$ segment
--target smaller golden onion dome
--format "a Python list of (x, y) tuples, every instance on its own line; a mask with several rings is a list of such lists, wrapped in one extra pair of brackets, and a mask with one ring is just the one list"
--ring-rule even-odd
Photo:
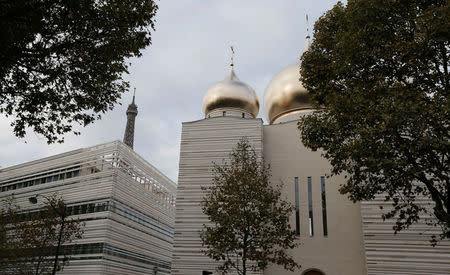
[(259, 111), (259, 101), (254, 89), (245, 83), (239, 80), (234, 71), (232, 65), (230, 74), (223, 80), (215, 84), (210, 88), (208, 90), (203, 99), (203, 110), (205, 117), (214, 110), (219, 109), (240, 109), (256, 117)]
[[(289, 113), (301, 110), (310, 109), (314, 108), (310, 102), (308, 92), (299, 80), (300, 76), (299, 69), (300, 71), (300, 63), (296, 63), (288, 66), (275, 75), (267, 87), (264, 96), (264, 111), (266, 118), (269, 122), (271, 124), (278, 118)], [(307, 51), (309, 47), (309, 37), (307, 37), (306, 43), (304, 51)]]

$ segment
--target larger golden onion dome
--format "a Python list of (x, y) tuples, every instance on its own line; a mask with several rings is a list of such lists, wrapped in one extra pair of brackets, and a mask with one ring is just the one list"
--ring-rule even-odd
[(239, 80), (234, 71), (232, 65), (230, 74), (223, 80), (215, 84), (210, 88), (208, 90), (203, 99), (203, 110), (205, 117), (214, 110), (221, 109), (238, 109), (250, 114), (254, 117), (256, 117), (259, 111), (259, 101), (254, 89), (245, 83)]
[[(299, 69), (300, 71), (300, 63), (296, 63), (288, 66), (275, 75), (267, 87), (264, 96), (264, 111), (266, 118), (269, 122), (271, 124), (278, 118), (289, 113), (312, 108), (309, 98), (308, 92), (299, 80), (300, 76)], [(304, 51), (308, 50), (309, 44), (309, 37), (307, 37), (306, 43)]]

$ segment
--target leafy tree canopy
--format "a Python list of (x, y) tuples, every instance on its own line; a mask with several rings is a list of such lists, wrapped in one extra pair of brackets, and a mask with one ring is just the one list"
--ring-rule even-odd
[[(67, 208), (64, 200), (55, 194), (47, 199), (45, 201), (41, 210), (33, 212), (23, 212), (12, 197), (3, 201), (0, 210), (0, 274), (47, 274), (51, 273), (54, 267), (55, 258), (58, 242), (66, 245), (72, 242), (73, 240), (82, 238), (84, 225), (77, 219), (68, 218)], [(62, 269), (70, 260), (65, 254), (63, 247), (61, 246), (58, 252), (59, 258), (57, 265), (58, 270)]]
[(141, 55), (140, 51), (151, 43), (150, 31), (154, 28), (154, 18), (158, 8), (153, 0), (18, 0), (12, 1), (0, 0), (0, 113), (13, 117), (12, 125), (14, 134), (18, 137), (24, 137), (28, 128), (45, 137), (49, 143), (63, 141), (62, 134), (69, 132), (79, 133), (72, 128), (74, 123), (85, 126), (100, 118), (101, 114), (111, 109), (129, 85), (122, 78), (122, 73), (127, 73), (128, 64), (124, 61), (128, 58)]
[[(384, 194), (386, 199), (393, 201), (393, 208), (384, 214), (384, 218), (397, 218), (395, 232), (406, 228), (417, 221), (422, 213), (428, 210), (434, 217), (432, 222), (442, 228), (441, 238), (450, 238), (450, 175), (449, 170), (450, 128), (449, 73), (450, 6), (447, 0), (349, 0), (347, 6), (338, 3), (315, 23), (314, 40), (309, 51), (302, 56), (301, 79), (319, 110), (311, 115), (304, 117), (299, 124), (303, 144), (314, 150), (323, 150), (323, 155), (332, 163), (332, 174), (346, 173), (349, 177), (340, 190), (354, 200), (371, 200), (378, 194)], [(419, 202), (422, 196), (432, 199), (431, 209)]]
[(284, 268), (292, 271), (300, 266), (286, 253), (286, 249), (291, 249), (299, 245), (295, 240), (295, 230), (291, 230), (289, 220), (293, 207), (281, 198), (281, 185), (273, 187), (269, 183), (270, 175), (270, 167), (259, 157), (246, 139), (242, 139), (231, 154), (229, 163), (225, 162), (221, 165), (214, 164), (213, 173), (214, 171), (213, 184), (209, 187), (204, 189), (208, 191), (202, 203), (202, 209), (212, 223), (204, 225), (201, 237), (206, 255), (217, 261), (222, 261), (218, 269), (223, 275), (232, 270), (236, 270), (238, 274), (246, 275), (249, 270), (257, 271), (265, 269), (270, 263), (284, 266)]

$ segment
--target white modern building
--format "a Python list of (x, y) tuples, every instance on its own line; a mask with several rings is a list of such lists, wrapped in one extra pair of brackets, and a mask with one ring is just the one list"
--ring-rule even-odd
[[(83, 238), (63, 247), (65, 251), (69, 251), (70, 262), (60, 274), (170, 274), (172, 255), (174, 211), (176, 184), (132, 150), (134, 130), (134, 120), (137, 114), (137, 107), (133, 101), (127, 112), (128, 120), (124, 142), (116, 141), (80, 149), (6, 168), (0, 170), (0, 202), (13, 194), (20, 208), (26, 212), (39, 211), (45, 201), (45, 196), (49, 197), (56, 193), (64, 199), (71, 218), (79, 219), (85, 223)], [(38, 195), (39, 204), (31, 204), (28, 199)]]
[[(387, 204), (381, 200), (359, 203), (353, 203), (339, 193), (338, 188), (345, 180), (343, 176), (327, 178), (326, 174), (330, 172), (330, 164), (317, 152), (313, 152), (302, 145), (296, 123), (300, 116), (314, 111), (306, 90), (299, 81), (299, 64), (292, 64), (275, 75), (265, 91), (263, 106), (268, 125), (264, 125), (262, 118), (257, 118), (259, 102), (255, 92), (251, 87), (237, 78), (232, 65), (230, 74), (223, 80), (214, 85), (206, 92), (203, 102), (204, 119), (183, 123), (182, 128), (177, 196), (172, 274), (183, 275), (197, 275), (204, 271), (214, 271), (217, 264), (203, 254), (199, 233), (208, 219), (202, 212), (200, 204), (205, 194), (201, 187), (210, 185), (212, 181), (212, 162), (221, 163), (242, 137), (246, 137), (252, 145), (271, 165), (273, 184), (283, 182), (283, 196), (295, 206), (296, 210), (291, 219), (291, 226), (296, 229), (300, 245), (290, 252), (303, 268), (295, 272), (288, 272), (278, 266), (270, 266), (263, 274), (272, 275), (287, 274), (312, 275), (316, 274), (337, 275), (392, 274), (450, 274), (450, 242), (442, 242), (437, 248), (432, 248), (428, 241), (431, 233), (421, 224), (408, 231), (393, 235), (392, 222), (382, 222), (379, 206)], [(304, 49), (308, 50), (309, 36)]]

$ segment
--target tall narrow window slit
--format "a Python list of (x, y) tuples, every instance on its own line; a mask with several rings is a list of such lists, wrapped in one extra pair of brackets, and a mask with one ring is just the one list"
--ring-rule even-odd
[(311, 177), (308, 177), (307, 181), (308, 187), (308, 199), (309, 217), (309, 235), (312, 236), (314, 235), (314, 227), (313, 216), (313, 212), (312, 193), (312, 181)]
[(323, 228), (323, 232), (324, 236), (326, 236), (328, 235), (327, 222), (327, 216), (326, 205), (326, 201), (325, 182), (325, 177), (323, 176), (321, 176), (321, 188), (322, 206), (322, 214)]
[(299, 190), (298, 181), (298, 177), (296, 177), (294, 178), (295, 186), (295, 210), (296, 228), (296, 235), (299, 236), (300, 234), (300, 224), (299, 207)]

